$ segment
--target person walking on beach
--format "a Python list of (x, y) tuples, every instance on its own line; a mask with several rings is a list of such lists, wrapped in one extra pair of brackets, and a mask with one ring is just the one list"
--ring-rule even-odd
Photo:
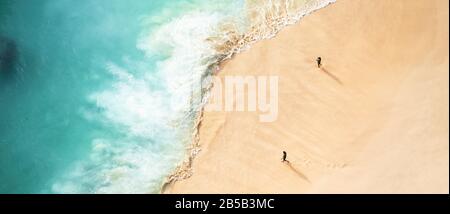
[(285, 151), (283, 151), (282, 162), (288, 162), (287, 159), (287, 152)]
[(322, 64), (322, 58), (320, 57), (318, 57), (316, 61), (317, 61), (318, 68), (321, 68)]

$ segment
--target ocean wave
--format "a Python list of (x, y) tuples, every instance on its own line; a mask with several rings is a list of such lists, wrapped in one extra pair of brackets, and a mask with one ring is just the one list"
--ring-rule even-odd
[(193, 174), (190, 167), (193, 158), (199, 150), (197, 144), (197, 128), (203, 107), (206, 102), (211, 84), (210, 77), (218, 71), (219, 64), (233, 55), (246, 49), (255, 42), (272, 37), (285, 26), (297, 22), (301, 17), (334, 1), (330, 0), (306, 0), (238, 1), (215, 1), (197, 0), (193, 1), (182, 1), (163, 10), (159, 14), (141, 18), (145, 29), (135, 46), (147, 56), (144, 60), (156, 59), (155, 66), (142, 73), (132, 71), (133, 66), (122, 66), (113, 62), (107, 62), (104, 67), (114, 77), (111, 85), (90, 95), (87, 99), (97, 107), (97, 111), (89, 110), (83, 111), (86, 119), (99, 121), (115, 132), (114, 137), (110, 136), (99, 137), (93, 140), (89, 157), (76, 163), (63, 178), (54, 183), (52, 191), (58, 193), (152, 193), (159, 192), (163, 184), (186, 178)]

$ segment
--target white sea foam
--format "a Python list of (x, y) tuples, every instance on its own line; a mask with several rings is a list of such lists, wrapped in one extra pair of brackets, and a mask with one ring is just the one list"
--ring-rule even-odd
[[(59, 193), (145, 193), (158, 192), (164, 180), (184, 158), (187, 146), (191, 143), (197, 117), (206, 100), (206, 93), (209, 86), (208, 78), (217, 68), (218, 63), (228, 57), (243, 50), (256, 41), (274, 36), (283, 27), (297, 21), (304, 15), (333, 1), (314, 1), (313, 6), (307, 6), (308, 10), (293, 12), (287, 16), (277, 12), (273, 13), (273, 19), (267, 19), (267, 5), (260, 8), (259, 15), (264, 18), (252, 24), (244, 21), (249, 18), (244, 4), (229, 5), (220, 1), (222, 5), (210, 7), (215, 2), (201, 1), (194, 1), (193, 9), (181, 13), (165, 10), (157, 17), (145, 17), (142, 21), (151, 27), (137, 43), (137, 48), (141, 50), (150, 58), (155, 56), (160, 59), (153, 68), (141, 75), (113, 62), (108, 62), (105, 67), (115, 79), (111, 86), (92, 94), (87, 98), (97, 107), (99, 111), (84, 111), (87, 119), (102, 121), (103, 125), (113, 130), (114, 136), (105, 136), (94, 139), (89, 157), (75, 164), (68, 174), (53, 185), (53, 191)], [(168, 20), (166, 16), (173, 17)], [(198, 7), (199, 2), (204, 2)]]
[[(149, 57), (163, 53), (166, 58), (157, 62), (155, 70), (149, 71), (142, 76), (137, 76), (131, 71), (112, 62), (107, 63), (105, 67), (115, 77), (112, 86), (90, 95), (88, 99), (98, 107), (100, 115), (92, 117), (98, 113), (92, 112), (85, 112), (88, 118), (103, 121), (104, 125), (110, 127), (120, 134), (119, 137), (113, 138), (104, 137), (93, 140), (91, 153), (88, 159), (79, 162), (65, 178), (53, 185), (53, 191), (60, 193), (77, 193), (81, 192), (98, 193), (146, 193), (158, 191), (164, 179), (184, 157), (186, 145), (190, 143), (193, 124), (196, 116), (203, 102), (202, 91), (199, 81), (217, 60), (210, 57), (214, 55), (214, 48), (204, 40), (212, 33), (222, 18), (220, 13), (197, 12), (196, 11), (176, 18), (149, 33), (140, 39), (137, 46), (146, 53)], [(158, 81), (158, 87), (152, 87), (152, 81), (156, 77)]]

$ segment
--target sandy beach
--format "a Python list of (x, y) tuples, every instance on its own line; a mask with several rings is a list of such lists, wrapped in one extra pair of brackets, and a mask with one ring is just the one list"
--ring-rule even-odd
[[(193, 163), (193, 175), (189, 178), (166, 186), (165, 193), (449, 193), (449, 97), (448, 0), (338, 0), (337, 2), (303, 18), (299, 23), (285, 28), (275, 38), (258, 42), (249, 49), (226, 62), (218, 75), (222, 78), (231, 75), (279, 75), (279, 114), (276, 122), (262, 123), (258, 120), (258, 112), (204, 112), (199, 135), (201, 151)], [(318, 56), (323, 57), (323, 68), (317, 68), (315, 61)], [(281, 162), (282, 151), (287, 151), (289, 164)]]

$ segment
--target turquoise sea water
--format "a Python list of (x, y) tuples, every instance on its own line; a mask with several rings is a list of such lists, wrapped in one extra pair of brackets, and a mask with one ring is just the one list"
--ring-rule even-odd
[[(173, 109), (168, 107), (175, 96), (184, 97), (191, 95), (180, 91), (190, 88), (186, 81), (205, 70), (195, 57), (200, 57), (209, 47), (202, 47), (198, 39), (207, 33), (207, 28), (219, 19), (218, 7), (223, 7), (215, 1), (117, 0), (0, 0), (0, 35), (4, 50), (13, 48), (13, 63), (1, 67), (0, 79), (0, 193), (68, 193), (157, 192), (163, 180), (183, 158), (195, 114), (179, 111), (186, 106)], [(186, 54), (194, 50), (196, 54)], [(179, 60), (188, 60), (181, 64)]]
[(164, 180), (185, 157), (187, 147), (191, 142), (194, 125), (200, 109), (205, 100), (204, 94), (207, 77), (212, 73), (218, 60), (224, 57), (209, 41), (225, 41), (228, 35), (224, 30), (232, 22), (233, 28), (244, 31), (250, 26), (245, 19), (245, 0), (19, 0), (0, 0), (0, 193), (154, 193), (159, 191)]

